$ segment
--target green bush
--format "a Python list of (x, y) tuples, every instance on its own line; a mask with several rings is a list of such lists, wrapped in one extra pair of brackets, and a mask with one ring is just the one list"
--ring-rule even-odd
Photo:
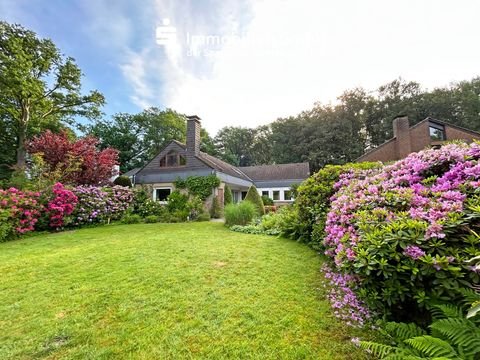
[(234, 225), (230, 227), (230, 230), (237, 232), (245, 233), (250, 234), (264, 234), (265, 232), (263, 228), (261, 226), (253, 224), (243, 226), (241, 225)]
[(146, 222), (144, 223), (156, 223), (160, 221), (160, 220), (159, 216), (154, 215), (150, 215), (146, 217), (145, 217), (144, 221)]
[(134, 224), (141, 223), (142, 221), (142, 219), (140, 215), (136, 214), (125, 214), (121, 219), (121, 223), (126, 224)]
[(137, 214), (144, 218), (151, 215), (154, 215), (162, 217), (168, 213), (166, 206), (156, 201), (152, 200), (151, 196), (144, 189), (140, 188), (141, 189), (135, 189), (134, 194), (134, 199), (132, 205), (132, 213)]
[(274, 204), (273, 198), (272, 200), (269, 196), (265, 195), (263, 195), (261, 198), (263, 202), (264, 206), (273, 206)]
[(267, 214), (262, 217), (260, 225), (267, 233), (280, 235), (287, 238), (299, 241), (305, 241), (304, 237), (306, 232), (304, 227), (306, 226), (299, 220), (298, 209), (294, 206), (283, 206), (275, 213), (271, 213)]
[(159, 203), (159, 202), (149, 199), (148, 198), (145, 202), (138, 207), (138, 211), (136, 213), (143, 217), (154, 216), (164, 216), (169, 213), (165, 205)]
[(194, 220), (201, 222), (206, 221), (210, 221), (210, 219), (211, 219), (209, 214), (207, 213), (202, 213), (200, 214), (199, 214), (197, 218)]
[(169, 212), (173, 214), (177, 211), (182, 211), (187, 210), (187, 217), (189, 213), (187, 207), (188, 199), (189, 201), (188, 195), (180, 193), (178, 190), (174, 190), (168, 197), (167, 208)]
[(212, 206), (211, 204), (210, 214), (211, 218), (218, 219), (222, 217), (222, 210), (219, 203), (218, 199), (219, 198), (215, 196), (212, 200)]
[(186, 204), (186, 209), (188, 212), (188, 220), (194, 220), (201, 214), (205, 212), (203, 205), (205, 205), (204, 204), (200, 197), (196, 196), (190, 196)]
[(127, 187), (132, 187), (132, 183), (129, 177), (125, 176), (118, 176), (114, 181), (113, 183), (116, 185)]
[(232, 203), (233, 201), (233, 195), (231, 190), (229, 186), (227, 185), (225, 185), (224, 192), (224, 205), (227, 205)]
[(279, 235), (280, 233), (277, 229), (271, 228), (273, 229), (264, 229), (261, 225), (253, 224), (249, 224), (244, 226), (240, 225), (234, 225), (230, 227), (230, 230), (237, 232), (245, 233), (250, 234), (255, 234), (274, 235)]
[(264, 205), (261, 197), (258, 193), (258, 191), (256, 187), (252, 185), (249, 189), (246, 196), (244, 200), (250, 202), (255, 205), (256, 210), (257, 208), (257, 213), (260, 215), (264, 215), (265, 213)]
[(298, 208), (298, 220), (302, 223), (305, 232), (301, 235), (302, 239), (315, 249), (319, 249), (325, 235), (324, 229), (326, 220), (326, 216), (330, 208), (330, 199), (335, 192), (334, 185), (339, 179), (342, 174), (352, 171), (356, 172), (380, 167), (382, 163), (373, 163), (365, 162), (363, 163), (351, 163), (343, 165), (328, 165), (311, 176), (302, 183), (296, 190), (295, 206)]
[(224, 210), (225, 220), (225, 226), (242, 225), (246, 225), (252, 221), (257, 212), (255, 205), (248, 201), (242, 201), (241, 203), (235, 204), (230, 204), (226, 206)]

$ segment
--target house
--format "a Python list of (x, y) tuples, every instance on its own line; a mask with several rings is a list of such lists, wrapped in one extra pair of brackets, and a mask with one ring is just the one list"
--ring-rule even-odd
[(470, 130), (442, 121), (428, 117), (415, 125), (410, 127), (408, 117), (403, 116), (393, 119), (393, 125), (394, 137), (377, 147), (367, 152), (362, 156), (356, 160), (357, 162), (372, 161), (376, 161), (387, 162), (401, 159), (413, 152), (417, 152), (429, 147), (437, 147), (446, 141), (459, 140), (470, 142), (476, 139), (480, 141), (480, 133)]
[(241, 201), (245, 196), (250, 186), (255, 185), (260, 195), (267, 195), (272, 198), (277, 205), (291, 203), (293, 200), (290, 188), (293, 184), (298, 184), (310, 176), (309, 163), (304, 163), (237, 167), (227, 163), (215, 157), (200, 151), (200, 131), (201, 127), (200, 118), (196, 116), (188, 116), (187, 121), (187, 135), (186, 144), (173, 140), (156, 156), (142, 168), (133, 170), (127, 173), (131, 178), (136, 186), (145, 187), (152, 195), (152, 199), (158, 201), (166, 201), (171, 192), (175, 189), (174, 181), (179, 178), (185, 179), (189, 176), (206, 176), (212, 174), (216, 175), (221, 181), (220, 186), (214, 190), (206, 205), (212, 200), (213, 196), (217, 196), (220, 204), (223, 204), (225, 184), (229, 186), (232, 191), (235, 203)]

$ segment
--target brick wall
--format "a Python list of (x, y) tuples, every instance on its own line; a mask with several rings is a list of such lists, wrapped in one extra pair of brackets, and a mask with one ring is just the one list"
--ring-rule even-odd
[(411, 146), (411, 152), (417, 152), (422, 150), (430, 146), (430, 142), (429, 125), (428, 121), (420, 123), (410, 129), (409, 134), (410, 132)]
[(187, 136), (186, 140), (187, 154), (187, 163), (189, 158), (199, 154), (200, 148), (200, 131), (201, 127), (200, 122), (200, 118), (196, 115), (187, 117)]
[[(405, 157), (412, 152), (417, 152), (425, 149), (432, 145), (429, 132), (430, 122), (425, 120), (412, 127), (408, 127), (408, 117), (395, 118), (393, 122), (395, 138), (392, 139), (381, 145), (357, 159), (357, 162), (370, 161), (378, 161), (385, 162), (397, 160)], [(480, 140), (480, 135), (470, 131), (451, 126), (444, 124), (446, 141), (457, 140), (464, 140), (471, 143), (474, 139)]]
[(451, 127), (447, 125), (445, 128), (446, 136), (447, 140), (465, 140), (470, 143), (471, 142), (475, 139), (480, 140), (480, 136), (468, 131), (465, 131), (457, 128)]

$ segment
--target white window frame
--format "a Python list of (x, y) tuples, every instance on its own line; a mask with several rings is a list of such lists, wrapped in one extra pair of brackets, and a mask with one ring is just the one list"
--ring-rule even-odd
[[(156, 187), (153, 187), (153, 192), (152, 197), (153, 201), (157, 201), (156, 196), (156, 191), (159, 190), (166, 190), (166, 189), (170, 190), (170, 194), (172, 193), (173, 189), (172, 187), (164, 186), (160, 187), (160, 186)], [(158, 201), (158, 203), (163, 204), (167, 204), (167, 201)]]
[[(262, 196), (262, 192), (267, 191), (268, 191), (268, 197), (274, 201), (275, 202), (293, 202), (294, 200), (293, 194), (292, 193), (292, 198), (290, 200), (286, 200), (285, 197), (285, 191), (289, 191), (292, 189), (289, 187), (276, 187), (274, 188), (258, 188), (257, 190), (260, 196)], [(275, 191), (279, 191), (279, 199), (277, 200), (273, 200), (273, 192)]]

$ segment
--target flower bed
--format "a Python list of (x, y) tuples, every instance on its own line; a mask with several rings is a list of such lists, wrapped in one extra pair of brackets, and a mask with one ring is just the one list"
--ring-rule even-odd
[(133, 192), (130, 188), (118, 186), (100, 188), (92, 186), (81, 186), (71, 189), (66, 188), (63, 184), (57, 183), (52, 187), (40, 192), (22, 191), (13, 187), (5, 190), (0, 189), (0, 241), (4, 241), (35, 230), (60, 229), (71, 225), (75, 226), (96, 223), (107, 223), (111, 221), (120, 219), (128, 210), (133, 200)]

